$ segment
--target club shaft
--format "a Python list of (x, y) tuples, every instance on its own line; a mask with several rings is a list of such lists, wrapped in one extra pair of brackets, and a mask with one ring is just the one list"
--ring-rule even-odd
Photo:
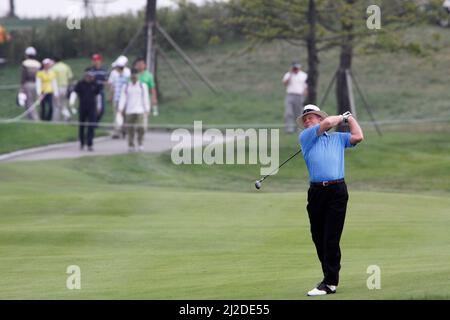
[(267, 175), (263, 176), (263, 178), (259, 180), (262, 181), (269, 176), (273, 174), (272, 173), (278, 170), (285, 164), (301, 152), (301, 149), (296, 152), (296, 153), (292, 155), (280, 165), (279, 166), (278, 168), (274, 170), (270, 173)]

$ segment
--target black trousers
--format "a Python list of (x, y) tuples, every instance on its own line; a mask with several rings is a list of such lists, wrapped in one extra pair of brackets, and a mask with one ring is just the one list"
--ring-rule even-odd
[[(97, 115), (95, 107), (87, 109), (80, 108), (79, 115), (79, 122), (82, 122), (79, 126), (79, 139), (81, 146), (87, 145), (89, 147), (93, 145), (94, 132), (96, 125)], [(84, 123), (91, 123), (88, 125), (82, 124)], [(87, 131), (87, 136), (85, 132), (85, 131)]]
[(339, 244), (344, 225), (345, 218), (348, 199), (347, 185), (343, 181), (342, 183), (321, 187), (311, 186), (308, 191), (308, 200), (307, 209), (310, 222), (312, 238), (315, 245), (318, 257), (321, 263), (325, 284), (338, 286), (339, 280), (341, 253)]
[(46, 121), (50, 121), (52, 120), (53, 110), (53, 94), (49, 93), (50, 94), (45, 94), (41, 102), (41, 120)]

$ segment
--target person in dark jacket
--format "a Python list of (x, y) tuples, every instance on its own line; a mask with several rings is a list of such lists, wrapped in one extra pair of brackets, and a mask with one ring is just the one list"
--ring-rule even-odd
[(87, 69), (94, 73), (96, 83), (100, 86), (100, 92), (97, 98), (97, 117), (96, 122), (100, 122), (105, 111), (105, 99), (104, 86), (107, 81), (108, 77), (108, 72), (102, 67), (103, 61), (103, 55), (97, 53), (92, 56), (92, 66)]
[(93, 146), (94, 132), (96, 125), (98, 112), (97, 109), (97, 97), (101, 90), (100, 86), (95, 82), (95, 74), (89, 70), (85, 71), (84, 79), (79, 81), (75, 86), (70, 98), (70, 104), (73, 106), (77, 97), (79, 98), (79, 134), (80, 148), (82, 151), (87, 144), (88, 151), (93, 151)]

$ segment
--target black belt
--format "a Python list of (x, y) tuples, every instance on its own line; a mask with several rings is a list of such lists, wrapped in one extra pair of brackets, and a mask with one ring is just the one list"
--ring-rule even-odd
[(331, 185), (343, 183), (346, 181), (343, 179), (337, 179), (339, 180), (334, 180), (319, 182), (312, 182), (311, 181), (310, 186), (319, 187), (325, 187)]

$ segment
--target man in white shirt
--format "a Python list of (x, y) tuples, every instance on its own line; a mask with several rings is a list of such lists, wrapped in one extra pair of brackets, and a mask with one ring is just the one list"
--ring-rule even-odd
[(148, 117), (150, 110), (150, 106), (148, 88), (146, 84), (138, 81), (138, 71), (134, 68), (131, 72), (131, 81), (124, 85), (121, 90), (118, 108), (118, 112), (125, 113), (125, 121), (127, 129), (129, 151), (131, 152), (135, 151), (135, 144), (134, 140), (135, 132), (137, 132), (138, 151), (143, 151), (143, 141), (145, 132), (144, 123), (144, 117)]
[(285, 132), (290, 134), (295, 132), (297, 128), (296, 120), (301, 113), (303, 108), (304, 98), (307, 94), (307, 74), (301, 70), (301, 64), (297, 62), (293, 62), (291, 66), (291, 70), (286, 73), (283, 78), (283, 83), (286, 87), (285, 108), (284, 118), (285, 124)]
[(118, 111), (118, 106), (123, 86), (129, 81), (130, 75), (130, 69), (126, 66), (128, 62), (128, 58), (124, 56), (119, 56), (116, 60), (112, 65), (113, 69), (111, 72), (107, 82), (111, 93), (109, 100), (112, 103), (114, 112), (116, 112), (116, 116), (114, 129), (112, 137), (114, 139), (119, 139), (121, 134), (125, 139), (126, 131), (122, 126), (123, 122), (123, 119)]

